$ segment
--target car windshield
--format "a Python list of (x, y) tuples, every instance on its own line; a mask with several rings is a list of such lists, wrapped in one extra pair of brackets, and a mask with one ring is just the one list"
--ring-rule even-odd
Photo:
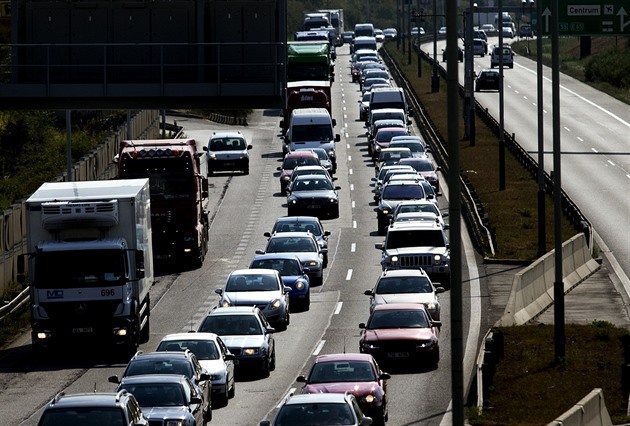
[(173, 374), (184, 375), (189, 378), (193, 378), (193, 372), (191, 364), (186, 360), (178, 360), (170, 358), (158, 359), (152, 359), (153, 357), (146, 359), (135, 359), (130, 362), (124, 376), (132, 376), (148, 374)]
[(266, 251), (270, 253), (277, 252), (313, 252), (317, 251), (315, 243), (311, 238), (301, 237), (278, 237), (270, 240)]
[(431, 293), (433, 289), (430, 281), (427, 277), (422, 276), (418, 277), (385, 277), (380, 280), (376, 288), (375, 293), (380, 294), (391, 294), (414, 293)]
[(372, 314), (367, 325), (367, 329), (380, 329), (403, 328), (429, 328), (429, 323), (424, 311), (418, 310), (397, 310), (375, 310)]
[(277, 223), (272, 232), (309, 232), (316, 236), (321, 236), (322, 233), (319, 224), (314, 221), (304, 220), (297, 221), (282, 221)]
[(249, 268), (258, 269), (273, 269), (279, 272), (281, 276), (296, 276), (301, 274), (299, 259), (262, 259), (258, 260), (254, 260)]
[(219, 151), (242, 150), (246, 149), (246, 144), (243, 138), (217, 138), (215, 139), (211, 139), (209, 146), (209, 150), (215, 152)]
[(402, 151), (381, 152), (379, 155), (379, 161), (400, 160), (398, 159), (404, 158), (408, 158), (411, 156), (411, 152), (406, 150)]
[(226, 284), (225, 291), (228, 292), (248, 292), (271, 291), (275, 291), (279, 290), (279, 283), (273, 275), (264, 275), (234, 275), (230, 276)]
[(125, 384), (122, 388), (133, 394), (142, 408), (147, 407), (173, 407), (187, 405), (185, 404), (184, 395), (181, 386), (178, 384), (170, 384)]
[(429, 161), (405, 161), (405, 164), (409, 164), (410, 165), (417, 171), (421, 172), (425, 172), (434, 171), (433, 164)]
[(351, 425), (356, 424), (350, 407), (344, 403), (302, 403), (300, 404), (286, 404), (282, 406), (274, 422), (275, 426), (303, 426), (326, 425)]
[(391, 200), (419, 199), (425, 198), (424, 189), (419, 185), (386, 185), (383, 189), (382, 199)]
[(122, 409), (113, 407), (112, 408), (98, 407), (69, 407), (69, 408), (46, 410), (40, 424), (42, 426), (66, 426), (70, 425), (75, 426), (121, 426), (125, 425), (124, 414)]
[(314, 124), (312, 125), (305, 125), (293, 126), (291, 132), (291, 141), (299, 142), (300, 141), (329, 141), (333, 140), (332, 127), (330, 124)]
[(298, 178), (292, 188), (292, 191), (305, 191), (328, 190), (332, 190), (333, 188), (331, 183), (329, 179), (324, 178), (320, 179), (304, 179)]
[(168, 341), (162, 341), (158, 346), (157, 351), (182, 351), (189, 350), (195, 354), (198, 360), (215, 360), (219, 359), (219, 354), (215, 342), (210, 340), (170, 340)]
[(261, 325), (253, 315), (208, 315), (205, 319), (199, 330), (201, 332), (211, 332), (221, 336), (238, 335), (259, 335), (263, 334)]
[(387, 131), (379, 131), (376, 136), (376, 141), (381, 142), (388, 142), (390, 141), (392, 137), (397, 136), (406, 135), (407, 131), (403, 129), (399, 130)]
[(424, 153), (425, 149), (423, 145), (419, 142), (415, 142), (409, 141), (411, 142), (397, 142), (393, 145), (395, 146), (390, 145), (391, 148), (396, 147), (404, 147), (409, 148), (411, 152), (416, 153)]
[(314, 364), (310, 373), (308, 380), (309, 383), (323, 383), (346, 382), (371, 382), (377, 380), (375, 372), (370, 363), (366, 361), (328, 361), (326, 362), (319, 362)]
[(445, 247), (446, 243), (443, 231), (439, 229), (422, 229), (420, 230), (404, 230), (388, 231), (386, 242), (386, 249), (388, 250), (409, 247)]
[(282, 168), (285, 169), (293, 169), (298, 166), (308, 166), (319, 165), (319, 160), (315, 158), (311, 157), (300, 157), (296, 158), (285, 158)]
[(424, 212), (430, 213), (434, 213), (439, 216), (440, 210), (432, 203), (428, 204), (418, 204), (400, 205), (398, 208), (398, 213)]

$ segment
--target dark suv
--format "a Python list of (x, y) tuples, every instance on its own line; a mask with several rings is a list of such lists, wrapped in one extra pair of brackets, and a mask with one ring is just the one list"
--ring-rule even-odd
[(80, 426), (145, 426), (150, 424), (143, 414), (138, 403), (133, 395), (124, 390), (116, 393), (84, 393), (67, 395), (62, 392), (58, 394), (47, 404), (37, 426), (65, 426), (69, 425)]
[[(204, 417), (209, 421), (212, 415), (211, 410), (211, 386), (210, 375), (200, 364), (196, 357), (190, 350), (176, 352), (172, 351), (153, 352), (145, 353), (140, 351), (135, 354), (128, 363), (122, 377), (152, 374), (172, 374), (183, 375), (190, 379), (193, 384), (198, 388), (197, 392), (203, 396), (203, 400), (208, 403), (204, 410)], [(121, 379), (114, 375), (107, 378), (110, 383), (121, 384)]]

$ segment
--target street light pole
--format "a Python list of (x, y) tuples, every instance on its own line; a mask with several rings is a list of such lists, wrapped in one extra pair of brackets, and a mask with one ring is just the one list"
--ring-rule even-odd
[(433, 0), (433, 15), (434, 19), (433, 38), (433, 70), (431, 84), (431, 90), (433, 94), (439, 92), (440, 83), (437, 68), (437, 30), (438, 24), (437, 20), (438, 16), (437, 11), (437, 0)]

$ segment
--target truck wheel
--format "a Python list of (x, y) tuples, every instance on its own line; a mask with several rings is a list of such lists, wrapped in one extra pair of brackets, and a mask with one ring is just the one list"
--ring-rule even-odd
[(147, 321), (144, 328), (140, 331), (140, 337), (139, 339), (140, 343), (145, 343), (149, 341), (150, 335), (150, 317), (147, 317)]

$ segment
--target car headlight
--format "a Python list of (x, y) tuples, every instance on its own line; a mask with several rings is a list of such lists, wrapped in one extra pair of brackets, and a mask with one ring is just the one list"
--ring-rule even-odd
[(229, 299), (225, 299), (221, 302), (221, 306), (224, 307), (230, 307), (231, 305), (231, 303)]
[(305, 266), (310, 267), (315, 266), (319, 266), (318, 262), (316, 261), (308, 261)]
[(216, 154), (212, 153), (209, 153), (208, 155), (208, 159), (211, 160), (216, 160)]
[(379, 345), (375, 343), (363, 342), (362, 345), (364, 349), (378, 349), (379, 347)]
[(275, 299), (275, 300), (271, 302), (270, 307), (273, 309), (277, 309), (281, 306), (281, 302), (280, 299)]
[(434, 257), (434, 263), (438, 264), (441, 263), (442, 259), (442, 256), (438, 254), (435, 254)]
[(390, 263), (398, 263), (398, 256), (395, 255), (390, 257)]
[(382, 213), (383, 215), (387, 215), (390, 214), (390, 213), (389, 209), (385, 208), (386, 209), (382, 209)]
[(427, 310), (431, 310), (432, 311), (437, 309), (437, 305), (435, 303), (431, 302), (432, 303), (426, 303), (425, 305)]
[(290, 180), (290, 176), (286, 175), (284, 177), (283, 175), (281, 179), (284, 181), (288, 181)]
[(429, 348), (433, 346), (433, 342), (431, 341), (426, 341), (424, 342), (420, 342), (416, 344), (416, 348), (420, 348), (421, 349), (425, 348)]
[(288, 203), (293, 204), (297, 204), (298, 201), (296, 200), (298, 199), (292, 198), (288, 200)]
[(335, 198), (331, 197), (330, 199), (329, 197), (329, 201), (330, 203), (334, 203), (334, 204), (338, 203), (338, 200)]
[(259, 348), (247, 348), (242, 351), (242, 352), (244, 355), (249, 356), (257, 355), (259, 352)]
[(298, 281), (295, 286), (296, 289), (299, 290), (303, 290), (305, 288), (305, 284), (301, 281)]
[(210, 380), (213, 381), (217, 381), (223, 378), (223, 374), (216, 373), (218, 374), (211, 374), (210, 376)]
[(376, 402), (376, 398), (375, 396), (370, 394), (370, 395), (365, 396), (363, 399), (366, 403), (371, 403)]
[(178, 419), (180, 420), (166, 420), (165, 425), (166, 426), (184, 426), (184, 424), (185, 424), (183, 419)]
[(334, 156), (335, 158), (336, 154), (334, 150), (332, 149), (330, 149), (327, 153), (329, 157), (333, 158)]

